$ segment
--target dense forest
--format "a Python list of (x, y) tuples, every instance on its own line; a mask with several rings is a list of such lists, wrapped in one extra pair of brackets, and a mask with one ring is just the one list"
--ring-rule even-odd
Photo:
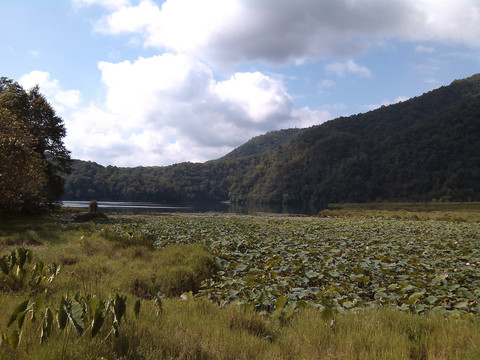
[(260, 203), (304, 204), (316, 207), (335, 202), (400, 201), (480, 201), (480, 73), (400, 103), (383, 107), (367, 113), (343, 117), (306, 129), (292, 129), (271, 132), (254, 138), (222, 158), (204, 163), (182, 163), (164, 167), (140, 167), (132, 168), (104, 167), (91, 162), (74, 161), (72, 173), (66, 177), (65, 200), (139, 200), (159, 201), (200, 200)]

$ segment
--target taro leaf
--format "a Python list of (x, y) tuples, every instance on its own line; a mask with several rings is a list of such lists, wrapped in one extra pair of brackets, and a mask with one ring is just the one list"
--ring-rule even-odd
[(476, 300), (476, 296), (469, 291), (467, 290), (463, 290), (465, 291), (462, 291), (463, 296), (465, 296), (470, 301), (474, 301)]
[(317, 287), (309, 287), (307, 290), (310, 294), (315, 295), (316, 295), (321, 292), (321, 289)]
[(297, 306), (297, 305), (295, 301), (291, 301), (287, 303), (282, 312), (283, 318), (286, 319), (287, 319), (293, 315)]
[(408, 285), (404, 287), (400, 290), (403, 292), (407, 292), (411, 291), (415, 289), (415, 287), (411, 285)]
[(93, 316), (96, 314), (98, 308), (100, 307), (101, 303), (100, 299), (98, 297), (94, 296), (93, 296), (86, 300), (87, 305), (89, 309), (90, 314)]
[(119, 295), (118, 292), (115, 296), (114, 304), (114, 308), (115, 316), (119, 323), (120, 325), (122, 317), (125, 315), (126, 309), (126, 300), (127, 300), (125, 295)]
[(15, 308), (13, 313), (11, 314), (10, 319), (6, 327), (10, 327), (14, 322), (18, 320), (18, 328), (21, 329), (25, 317), (25, 313), (28, 307), (29, 301), (30, 300), (25, 300), (21, 303)]
[(51, 263), (48, 269), (51, 275), (48, 277), (48, 281), (51, 282), (53, 281), (55, 277), (59, 274), (61, 266), (59, 266), (55, 263)]
[(11, 334), (8, 340), (9, 340), (9, 344), (12, 350), (16, 350), (16, 349), (18, 346), (20, 339), (20, 335), (18, 331), (16, 330), (14, 330)]
[(95, 311), (93, 315), (92, 325), (91, 336), (92, 338), (96, 336), (104, 323), (105, 317), (104, 309), (100, 306), (98, 306)]
[(346, 302), (343, 302), (342, 306), (347, 309), (351, 308), (355, 306), (353, 302), (349, 301), (344, 301)]
[(463, 300), (458, 301), (454, 306), (455, 309), (464, 310), (468, 310), (468, 306), (469, 304), (467, 299), (463, 299)]
[(413, 299), (413, 298), (417, 299), (424, 296), (422, 295), (426, 292), (424, 291), (419, 291), (421, 292), (416, 292), (409, 296), (409, 299)]
[(61, 303), (58, 312), (57, 310), (56, 318), (59, 329), (63, 330), (64, 329), (65, 329), (68, 318), (67, 312), (66, 309), (67, 304), (66, 299), (62, 297)]
[(134, 314), (137, 319), (138, 319), (141, 307), (141, 299), (139, 299), (135, 302), (134, 307)]
[(118, 332), (119, 326), (119, 324), (117, 320), (114, 320), (112, 324), (113, 329), (115, 337), (118, 337), (119, 335), (119, 330)]
[(248, 265), (244, 264), (240, 264), (236, 266), (235, 270), (238, 271), (243, 271), (247, 269), (248, 267)]
[(68, 318), (79, 334), (80, 335), (82, 335), (84, 327), (84, 323), (82, 306), (76, 301), (70, 301), (67, 307), (67, 312)]
[(315, 278), (319, 276), (320, 274), (317, 272), (312, 270), (308, 270), (305, 274), (305, 276), (311, 279), (311, 278)]
[(429, 304), (433, 305), (437, 302), (438, 298), (432, 295), (430, 296), (426, 299)]
[(47, 291), (46, 289), (42, 294), (38, 295), (35, 300), (31, 306), (32, 316), (32, 321), (35, 321), (37, 313), (38, 314), (39, 313), (45, 302)]
[(275, 308), (278, 309), (283, 309), (285, 306), (287, 302), (287, 297), (283, 296), (282, 296), (278, 298), (277, 299), (275, 303)]
[(43, 319), (42, 326), (40, 332), (40, 342), (43, 344), (47, 339), (51, 332), (53, 321), (53, 314), (51, 310), (47, 307), (45, 311), (45, 314)]
[(425, 306), (421, 304), (417, 305), (416, 305), (414, 309), (415, 312), (418, 313), (419, 313), (425, 310)]
[(9, 262), (7, 254), (0, 259), (0, 267), (2, 271), (5, 275), (9, 275), (8, 274), (10, 270), (9, 267)]
[(44, 267), (44, 265), (42, 261), (35, 263), (32, 269), (32, 278), (36, 285), (38, 285), (41, 281), (43, 277), (41, 273), (43, 271)]
[(12, 250), (9, 257), (8, 256), (9, 266), (9, 270), (12, 271), (17, 261), (17, 257), (16, 252), (15, 250)]
[(17, 264), (19, 269), (23, 270), (23, 267), (25, 263), (27, 260), (31, 261), (32, 256), (31, 251), (23, 248), (18, 248), (17, 250), (16, 248), (17, 258)]
[(235, 297), (237, 296), (239, 292), (238, 290), (230, 289), (227, 291), (228, 297)]
[(261, 292), (259, 296), (257, 297), (256, 301), (257, 301), (263, 305), (268, 306), (270, 302), (268, 297), (264, 294), (266, 293)]
[(251, 300), (255, 299), (256, 295), (254, 292), (248, 289), (244, 291), (245, 295)]

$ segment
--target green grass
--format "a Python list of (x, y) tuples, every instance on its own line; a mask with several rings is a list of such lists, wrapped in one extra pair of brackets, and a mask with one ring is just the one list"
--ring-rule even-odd
[[(409, 229), (416, 223), (397, 216), (400, 210), (383, 211), (382, 217), (398, 220), (382, 223), (376, 210), (362, 211), (363, 218), (337, 222), (320, 218), (305, 218), (184, 215), (158, 218), (142, 217), (111, 217), (108, 223), (77, 223), (59, 221), (65, 214), (37, 217), (5, 217), (0, 220), (0, 256), (21, 245), (33, 250), (33, 261), (55, 262), (63, 268), (52, 283), (42, 282), (40, 288), (27, 287), (13, 291), (1, 287), (5, 275), (0, 275), (0, 332), (11, 333), (16, 325), (6, 327), (13, 309), (24, 299), (32, 298), (47, 288), (48, 294), (45, 305), (56, 310), (62, 296), (73, 297), (77, 292), (83, 295), (93, 294), (105, 299), (116, 293), (127, 295), (127, 314), (120, 326), (118, 338), (112, 335), (108, 327), (103, 327), (98, 335), (92, 339), (88, 330), (80, 337), (71, 326), (62, 331), (55, 326), (49, 339), (44, 345), (39, 345), (39, 329), (41, 321), (32, 322), (27, 315), (18, 349), (13, 351), (5, 344), (0, 345), (0, 359), (290, 359), (480, 359), (480, 323), (477, 317), (445, 316), (443, 312), (430, 312), (422, 315), (394, 310), (390, 307), (375, 307), (371, 310), (358, 308), (354, 311), (333, 308), (322, 311), (299, 304), (291, 318), (272, 317), (272, 311), (236, 300), (228, 301), (208, 300), (208, 294), (235, 289), (229, 281), (242, 278), (242, 272), (224, 269), (218, 259), (231, 262), (231, 269), (240, 268), (237, 256), (241, 258), (248, 247), (266, 239), (274, 244), (284, 235), (302, 239), (315, 233), (328, 234), (330, 224), (338, 230), (334, 235), (340, 239), (342, 231), (359, 236), (359, 229), (369, 226), (401, 225)], [(462, 236), (454, 232), (468, 227), (455, 228), (456, 220), (430, 221), (422, 224), (437, 229), (448, 225), (455, 236)], [(155, 299), (159, 292), (163, 294), (162, 311), (158, 313)], [(260, 274), (251, 281), (259, 287), (268, 286)], [(143, 303), (138, 318), (134, 315), (133, 306), (138, 299)], [(467, 222), (479, 214), (471, 211), (463, 213)], [(223, 271), (226, 282), (220, 282), (219, 271)], [(210, 283), (215, 283), (215, 291), (207, 291)], [(473, 222), (468, 231), (479, 230)], [(359, 214), (343, 212), (341, 217)], [(369, 217), (376, 220), (369, 225)], [(152, 246), (155, 240), (160, 246)]]
[(480, 222), (480, 202), (463, 203), (447, 202), (430, 202), (428, 203), (357, 203), (329, 204), (328, 209), (320, 211), (320, 216), (368, 216), (373, 217), (377, 216), (416, 220), (437, 220), (463, 222)]

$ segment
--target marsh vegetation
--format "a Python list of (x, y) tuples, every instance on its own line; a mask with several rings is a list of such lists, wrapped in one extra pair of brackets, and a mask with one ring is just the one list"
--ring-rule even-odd
[[(417, 211), (394, 209), (361, 210), (352, 208), (323, 211), (319, 217), (260, 216), (217, 214), (174, 214), (162, 216), (111, 216), (101, 221), (74, 222), (72, 214), (64, 212), (41, 217), (3, 216), (0, 232), (0, 255), (8, 270), (0, 272), (0, 332), (2, 336), (0, 358), (19, 359), (173, 359), (467, 359), (480, 357), (479, 289), (480, 277), (480, 215), (471, 209)], [(22, 271), (11, 259), (22, 255)]]

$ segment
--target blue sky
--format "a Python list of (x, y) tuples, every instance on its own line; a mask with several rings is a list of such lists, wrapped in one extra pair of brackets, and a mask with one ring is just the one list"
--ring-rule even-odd
[(64, 121), (67, 129), (66, 145), (72, 152), (72, 157), (116, 166), (166, 165), (186, 161), (201, 162), (220, 157), (255, 136), (273, 130), (316, 125), (336, 117), (364, 112), (412, 97), (480, 72), (480, 1), (473, 0), (162, 0), (2, 0), (0, 4), (0, 54), (0, 75), (16, 80), (27, 89), (37, 84)]

